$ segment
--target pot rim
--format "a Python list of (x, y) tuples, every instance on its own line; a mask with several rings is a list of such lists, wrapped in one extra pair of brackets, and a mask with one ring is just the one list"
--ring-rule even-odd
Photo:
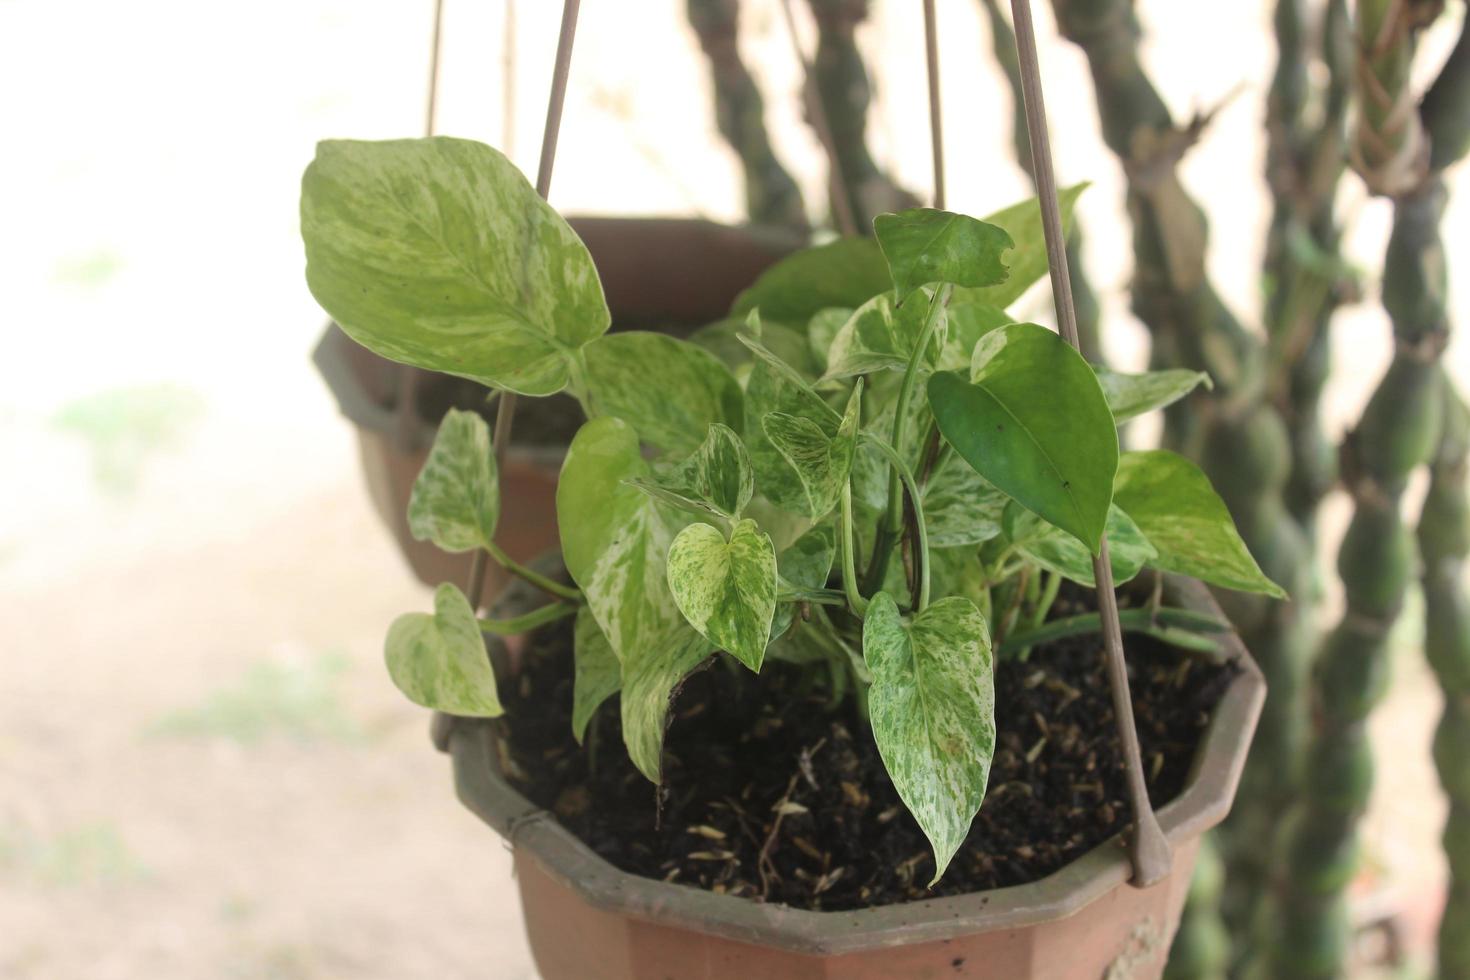
[[(642, 920), (809, 955), (838, 955), (903, 944), (942, 941), (973, 933), (1025, 927), (1070, 916), (1130, 879), (1131, 870), (1120, 832), (1041, 880), (1000, 889), (844, 911), (813, 911), (710, 892), (703, 889), (639, 876), (616, 868), (561, 825), (551, 813), (532, 804), (500, 775), (492, 725), (483, 721), (455, 719), (448, 738), (457, 795), (465, 806), (500, 833), (513, 849), (525, 848), (552, 879), (576, 892), (590, 906)], [(1239, 668), (1206, 725), (1183, 792), (1156, 812), (1162, 828), (1175, 849), (1219, 823), (1229, 811), (1265, 695), (1265, 679), (1233, 631), (1222, 636), (1228, 660)], [(1199, 582), (1167, 574), (1164, 591), (1173, 601), (1216, 615), (1222, 615), (1209, 591)]]

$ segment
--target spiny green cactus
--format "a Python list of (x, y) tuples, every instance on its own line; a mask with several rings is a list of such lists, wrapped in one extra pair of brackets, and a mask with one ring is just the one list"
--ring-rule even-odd
[[(1017, 161), (1029, 178), (1035, 181), (1026, 125), (1019, 64), (1014, 30), (1001, 8), (1000, 0), (980, 0), (990, 23), (993, 54), (1006, 77), (1012, 100), (1012, 139)], [(1081, 255), (1083, 237), (1080, 224), (1075, 216), (1067, 242), (1068, 271), (1073, 297), (1080, 349), (1089, 362), (1096, 364), (1103, 361), (1100, 337), (1100, 309), (1096, 294), (1087, 278)]]
[(687, 0), (687, 15), (711, 66), (718, 128), (739, 157), (744, 170), (747, 210), (753, 222), (806, 230), (808, 223), (799, 188), (774, 154), (763, 116), (763, 101), (758, 87), (739, 55), (737, 40), (740, 0)]
[[(1093, 77), (1104, 138), (1122, 162), (1128, 179), (1127, 205), (1133, 223), (1135, 263), (1133, 306), (1152, 334), (1154, 366), (1186, 366), (1207, 371), (1215, 381), (1214, 391), (1198, 392), (1166, 419), (1166, 442), (1200, 459), (1264, 570), (1295, 598), (1310, 595), (1310, 550), (1300, 525), (1285, 506), (1284, 494), (1291, 467), (1291, 438), (1280, 414), (1267, 397), (1266, 349), (1221, 302), (1205, 272), (1207, 229), (1204, 215), (1180, 183), (1177, 162), (1198, 136), (1199, 122), (1179, 129), (1139, 61), (1140, 30), (1130, 0), (1053, 0), (1061, 32), (1085, 51)], [(1221, 833), (1229, 856), (1225, 907), (1245, 910), (1255, 905), (1268, 864), (1261, 841), (1269, 840), (1291, 791), (1290, 767), (1301, 742), (1303, 713), (1295, 693), (1315, 639), (1308, 606), (1298, 601), (1273, 602), (1222, 593), (1221, 600), (1265, 674), (1271, 690), (1238, 795), (1237, 810)]]
[(867, 113), (871, 98), (870, 81), (854, 36), (856, 27), (869, 16), (869, 0), (808, 0), (817, 25), (819, 40), (814, 65), (817, 87), (824, 107), (839, 167), (857, 225), (864, 232), (871, 228), (872, 218), (879, 213), (898, 211), (918, 204), (918, 200), (887, 177), (874, 160), (866, 143)]
[[(1386, 688), (1388, 640), (1416, 565), (1415, 542), (1401, 515), (1401, 498), (1413, 470), (1435, 458), (1444, 429), (1442, 377), (1438, 362), (1448, 337), (1444, 255), (1439, 226), (1446, 195), (1441, 169), (1457, 158), (1429, 151), (1441, 137), (1453, 146), (1463, 146), (1464, 111), (1417, 115), (1411, 125), (1383, 106), (1404, 103), (1415, 39), (1428, 5), (1396, 0), (1359, 0), (1355, 39), (1363, 68), (1356, 76), (1361, 109), (1353, 159), (1371, 188), (1392, 195), (1394, 215), (1382, 282), (1383, 302), (1394, 329), (1394, 352), (1391, 364), (1341, 451), (1342, 478), (1355, 510), (1339, 552), (1338, 568), (1345, 590), (1346, 610), (1318, 656), (1313, 681), (1314, 729), (1298, 806), (1288, 822), (1283, 852), (1287, 866), (1278, 887), (1266, 944), (1269, 966), (1260, 975), (1325, 980), (1342, 975), (1348, 947), (1346, 889), (1358, 866), (1357, 824), (1372, 792), (1373, 762), (1366, 730), (1368, 715)], [(1466, 105), (1470, 96), (1469, 45), (1464, 34), (1424, 105)], [(1445, 596), (1436, 595), (1436, 643), (1444, 643)], [(1446, 521), (1442, 506), (1425, 517)], [(1400, 50), (1384, 48), (1386, 38)]]

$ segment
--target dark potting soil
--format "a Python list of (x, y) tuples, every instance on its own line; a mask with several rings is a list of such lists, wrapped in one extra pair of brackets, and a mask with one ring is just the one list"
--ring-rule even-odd
[[(768, 662), (758, 676), (722, 657), (689, 678), (675, 698), (665, 745), (663, 797), (629, 762), (622, 743), (616, 698), (606, 701), (590, 725), (586, 750), (569, 734), (572, 699), (571, 630), (565, 621), (533, 638), (518, 679), (505, 693), (506, 717), (498, 725), (512, 782), (602, 856), (627, 872), (806, 909), (840, 910), (973, 892), (1035, 881), (1057, 870), (1123, 829), (1130, 813), (1099, 638), (1073, 638), (1035, 649), (1027, 661), (1000, 661), (996, 667), (997, 747), (984, 803), (946, 874), (932, 890), (933, 861), (927, 839), (903, 806), (884, 768), (868, 727), (849, 700), (834, 710), (820, 692), (803, 691), (803, 672), (784, 663)], [(1237, 667), (1213, 665), (1135, 634), (1126, 643), (1134, 706), (1151, 797), (1157, 807), (1176, 797), (1184, 785), (1203, 727)], [(1058, 603), (1058, 616), (1081, 610), (1074, 597)]]

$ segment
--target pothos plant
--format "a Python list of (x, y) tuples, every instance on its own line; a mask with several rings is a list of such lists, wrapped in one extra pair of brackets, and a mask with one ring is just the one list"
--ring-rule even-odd
[[(1120, 452), (1116, 423), (1178, 399), (1208, 378), (1186, 370), (1124, 375), (1093, 368), (1052, 331), (1004, 312), (1047, 268), (1037, 205), (1031, 200), (982, 219), (922, 207), (876, 218), (873, 238), (840, 240), (799, 252), (773, 267), (739, 298), (731, 316), (683, 341), (653, 332), (613, 332), (596, 268), (580, 239), (502, 154), (478, 142), (439, 138), (383, 142), (324, 141), (304, 176), (301, 215), (311, 292), (352, 338), (386, 358), (530, 397), (570, 392), (588, 416), (568, 448), (555, 501), (568, 586), (511, 560), (494, 542), (500, 502), (490, 430), (476, 412), (451, 411), (444, 419), (408, 506), (413, 535), (452, 552), (480, 550), (545, 592), (546, 604), (513, 620), (481, 619), (456, 584), (439, 585), (432, 613), (407, 613), (389, 627), (385, 654), (393, 681), (414, 702), (460, 716), (496, 716), (503, 713), (482, 633), (512, 634), (572, 616), (575, 671), (573, 733), (580, 742), (597, 707), (619, 691), (623, 738), (633, 764), (656, 784), (671, 697), (684, 677), (714, 655), (757, 672), (771, 659), (797, 663), (863, 714), (897, 791), (932, 844), (939, 879), (981, 805), (996, 739), (992, 663), (1055, 636), (1097, 630), (1096, 614), (1046, 622), (1063, 579), (1093, 585), (1091, 561), (1106, 533), (1115, 580), (1125, 583), (1146, 567), (1187, 574), (1224, 587), (1280, 595), (1246, 550), (1222, 502), (1194, 463), (1166, 451)], [(1125, 625), (1185, 646), (1207, 645), (1216, 621), (1157, 603), (1125, 613)], [(1068, 213), (1081, 187), (1063, 195)]]

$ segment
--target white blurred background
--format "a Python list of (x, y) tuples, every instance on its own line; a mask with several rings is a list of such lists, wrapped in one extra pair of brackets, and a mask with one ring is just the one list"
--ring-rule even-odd
[[(0, 978), (532, 977), (504, 846), (452, 799), (447, 761), (429, 748), (425, 716), (394, 693), (380, 664), (380, 637), (389, 619), (426, 601), (368, 506), (348, 427), (307, 358), (325, 320), (305, 288), (296, 213), (299, 176), (320, 137), (413, 137), (423, 131), (433, 0), (273, 0), (247, 5), (177, 0), (124, 3), (0, 0), (0, 611)], [(742, 218), (740, 171), (714, 127), (708, 72), (678, 0), (584, 2), (551, 200), (562, 211)], [(1185, 179), (1212, 216), (1211, 274), (1237, 313), (1254, 323), (1267, 204), (1263, 182), (1262, 100), (1275, 57), (1267, 0), (1214, 4), (1140, 0), (1148, 67), (1178, 117), (1229, 100), (1185, 163)], [(535, 166), (560, 3), (518, 0), (513, 38), (505, 37), (505, 0), (446, 0), (438, 130), (501, 145), (528, 171)], [(1444, 809), (1427, 755), (1438, 697), (1409, 628), (1398, 646), (1393, 693), (1375, 720), (1380, 780), (1367, 838), (1372, 882), (1406, 909), (1416, 936), (1431, 931), (1443, 869), (1435, 848)], [(1116, 364), (1141, 366), (1146, 348), (1125, 296), (1131, 265), (1119, 167), (1098, 136), (1091, 85), (1078, 51), (1056, 38), (1045, 2), (1036, 4), (1060, 175), (1095, 182), (1082, 201), (1087, 270), (1104, 298), (1106, 348)], [(1010, 149), (1010, 104), (976, 0), (938, 0), (951, 208), (981, 215), (1030, 193)], [(930, 172), (919, 0), (877, 0), (859, 39), (874, 76), (871, 146), (900, 183), (925, 195)], [(1389, 214), (1349, 177), (1343, 206), (1355, 219), (1350, 254), (1370, 275), (1367, 302), (1337, 319), (1328, 418), (1335, 434), (1357, 415), (1386, 360), (1389, 332), (1374, 290)], [(798, 72), (775, 0), (747, 0), (741, 49), (761, 81), (778, 153), (814, 203), (822, 199), (824, 157), (798, 113)], [(1446, 226), (1452, 283), (1470, 282), (1470, 184), (1455, 174)], [(1422, 48), (1428, 77), (1456, 29), (1442, 23)], [(1470, 347), (1458, 337), (1448, 352), (1456, 376), (1470, 378)], [(502, 113), (507, 44), (514, 60), (513, 124)], [(1341, 500), (1329, 504), (1327, 548), (1343, 522)], [(1030, 296), (1026, 312), (1045, 320), (1045, 296)], [(1456, 289), (1457, 313), (1470, 308), (1470, 289)]]

